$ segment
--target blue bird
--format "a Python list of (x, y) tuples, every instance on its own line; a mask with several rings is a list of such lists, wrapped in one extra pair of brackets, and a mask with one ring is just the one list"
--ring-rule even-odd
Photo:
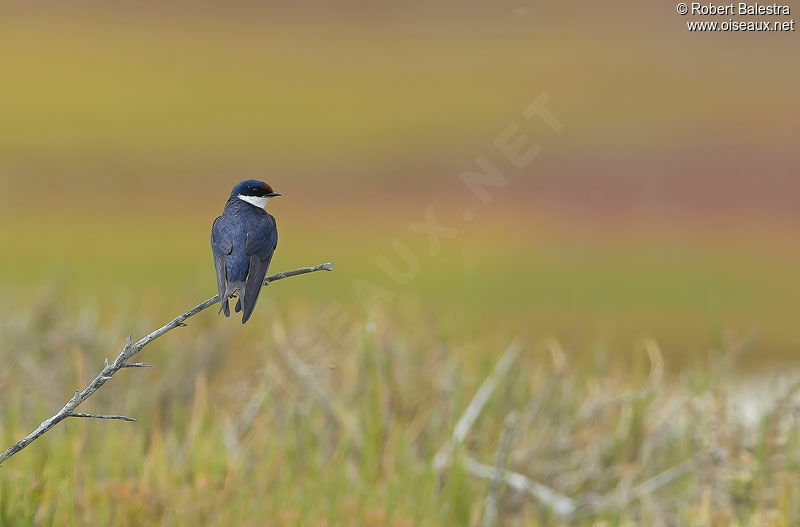
[(282, 195), (273, 191), (271, 186), (264, 182), (251, 179), (238, 183), (233, 189), (221, 215), (213, 223), (211, 235), (211, 244), (221, 305), (220, 312), (230, 317), (229, 298), (234, 295), (239, 296), (234, 311), (242, 311), (242, 325), (251, 317), (277, 244), (277, 231), (275, 218), (264, 210), (269, 198)]

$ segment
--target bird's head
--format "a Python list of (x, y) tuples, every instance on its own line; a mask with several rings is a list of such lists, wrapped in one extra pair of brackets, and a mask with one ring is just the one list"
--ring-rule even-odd
[(274, 191), (270, 185), (262, 181), (250, 179), (238, 183), (233, 189), (230, 197), (240, 199), (260, 208), (264, 208), (271, 197), (281, 196), (281, 194)]

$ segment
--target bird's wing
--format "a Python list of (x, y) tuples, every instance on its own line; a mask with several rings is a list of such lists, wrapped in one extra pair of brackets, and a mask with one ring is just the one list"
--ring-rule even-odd
[(223, 232), (221, 225), (220, 218), (217, 218), (212, 226), (211, 243), (214, 262), (221, 305), (220, 312), (223, 312), (227, 318), (230, 314), (228, 302), (225, 296), (227, 285), (226, 258), (232, 251), (232, 239), (230, 235)]
[(250, 263), (245, 286), (245, 290), (242, 300), (243, 324), (249, 319), (253, 311), (260, 292), (275, 249), (277, 245), (277, 232), (274, 220), (271, 216), (265, 215), (255, 228), (248, 230), (245, 251), (250, 257)]

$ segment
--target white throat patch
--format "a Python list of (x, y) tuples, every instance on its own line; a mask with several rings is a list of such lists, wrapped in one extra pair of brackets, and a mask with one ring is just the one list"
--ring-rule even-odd
[(271, 198), (267, 197), (248, 196), (240, 194), (236, 197), (250, 204), (260, 208), (264, 208), (269, 200)]

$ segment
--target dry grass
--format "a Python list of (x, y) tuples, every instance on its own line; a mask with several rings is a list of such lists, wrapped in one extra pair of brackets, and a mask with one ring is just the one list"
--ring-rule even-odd
[[(431, 467), (434, 454), (450, 437), (454, 425), (507, 344), (496, 334), (496, 348), (441, 334), (434, 322), (409, 313), (376, 314), (373, 321), (344, 337), (332, 338), (334, 326), (298, 307), (285, 318), (267, 304), (261, 319), (273, 321), (259, 340), (241, 341), (233, 324), (207, 316), (143, 355), (158, 369), (125, 372), (88, 404), (94, 410), (126, 412), (140, 418), (139, 424), (70, 421), (7, 462), (0, 472), (0, 525), (479, 525), (490, 481), (475, 476), (479, 464), (503, 466), (575, 502), (570, 524), (588, 525), (793, 525), (800, 521), (796, 390), (792, 390), (754, 425), (741, 420), (729, 399), (735, 389), (730, 365), (745, 345), (739, 341), (678, 377), (666, 379), (659, 344), (648, 338), (640, 343), (632, 361), (623, 363), (598, 352), (590, 363), (575, 364), (557, 340), (529, 338), (510, 373), (503, 377), (446, 469), (440, 475)], [(65, 400), (77, 381), (81, 383), (121, 344), (127, 312), (103, 329), (90, 310), (76, 316), (60, 311), (50, 298), (24, 314), (2, 316), (0, 438), (9, 444)], [(548, 504), (529, 493), (515, 491), (501, 481), (495, 495), (499, 523), (505, 525), (558, 525), (563, 522)], [(507, 454), (497, 452), (507, 414), (515, 414)]]

